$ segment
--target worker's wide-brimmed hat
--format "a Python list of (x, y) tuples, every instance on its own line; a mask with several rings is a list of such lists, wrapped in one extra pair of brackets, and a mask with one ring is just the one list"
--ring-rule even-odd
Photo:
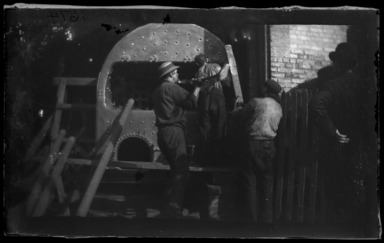
[(329, 53), (329, 57), (332, 61), (347, 62), (356, 62), (357, 60), (357, 52), (356, 50), (351, 44), (343, 42), (343, 43), (338, 44), (335, 50), (335, 51)]
[(163, 77), (167, 74), (179, 68), (180, 67), (173, 64), (174, 63), (167, 61), (169, 62), (165, 62), (160, 65), (158, 69), (158, 77), (159, 79)]

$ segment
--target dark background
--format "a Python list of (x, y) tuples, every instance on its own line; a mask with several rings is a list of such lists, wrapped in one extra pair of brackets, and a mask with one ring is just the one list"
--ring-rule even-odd
[[(234, 10), (194, 9), (77, 9), (75, 14), (74, 9), (39, 9), (12, 8), (4, 10), (4, 90), (5, 112), (4, 117), (5, 127), (4, 132), (5, 188), (5, 200), (7, 208), (15, 205), (25, 198), (25, 193), (20, 185), (25, 172), (22, 159), (26, 150), (48, 116), (52, 113), (56, 98), (57, 87), (52, 82), (54, 76), (81, 77), (97, 77), (103, 63), (110, 50), (124, 35), (138, 27), (150, 23), (192, 23), (205, 28), (221, 39), (224, 43), (233, 45), (236, 59), (240, 68), (239, 72), (245, 98), (258, 91), (257, 84), (254, 88), (249, 81), (250, 77), (245, 74), (248, 67), (247, 48), (244, 43), (234, 43), (233, 35), (240, 36), (242, 31), (272, 24), (322, 24), (355, 25), (359, 26), (355, 39), (360, 37), (367, 52), (374, 53), (378, 48), (377, 30), (378, 13), (371, 10), (302, 10), (298, 9), (284, 10), (238, 9)], [(372, 73), (367, 79), (368, 85), (374, 90), (377, 85), (374, 81), (374, 77)], [(368, 105), (377, 103), (374, 95)], [(367, 74), (374, 65), (367, 63)], [(379, 130), (377, 124), (373, 124), (375, 130)], [(43, 116), (39, 115), (40, 110), (44, 111)], [(266, 68), (260, 65), (257, 70)], [(60, 10), (67, 10), (70, 12), (60, 12)], [(268, 75), (258, 73), (253, 75)]]

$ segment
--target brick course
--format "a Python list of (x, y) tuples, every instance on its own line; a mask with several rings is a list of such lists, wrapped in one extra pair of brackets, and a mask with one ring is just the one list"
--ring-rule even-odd
[(317, 71), (321, 68), (331, 63), (328, 56), (329, 52), (334, 51), (338, 43), (346, 41), (346, 34), (348, 26), (342, 25), (272, 25), (270, 29), (271, 43), (271, 78), (277, 81), (287, 91), (300, 83), (317, 77)]

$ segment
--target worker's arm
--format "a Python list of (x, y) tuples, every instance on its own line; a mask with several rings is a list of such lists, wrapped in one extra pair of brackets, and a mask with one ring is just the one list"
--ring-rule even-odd
[(328, 113), (328, 108), (331, 104), (333, 99), (332, 93), (328, 90), (322, 90), (315, 96), (310, 104), (310, 108), (311, 108), (313, 112), (315, 117), (315, 121), (319, 127), (320, 131), (329, 139), (335, 139), (341, 143), (348, 143), (349, 139), (347, 135), (341, 134), (335, 126), (333, 122)]
[(176, 84), (176, 88), (173, 91), (173, 98), (176, 104), (187, 110), (192, 110), (197, 108), (197, 100), (199, 95), (200, 89), (200, 87), (195, 87), (195, 88), (192, 93), (189, 93), (188, 91), (181, 87), (177, 85)]
[(256, 105), (256, 100), (253, 99), (244, 106), (244, 107), (240, 109), (236, 109), (232, 112), (230, 114), (236, 122), (244, 122), (251, 117)]

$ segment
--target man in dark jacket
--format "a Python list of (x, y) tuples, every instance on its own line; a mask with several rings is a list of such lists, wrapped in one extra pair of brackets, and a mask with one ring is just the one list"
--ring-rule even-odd
[(186, 113), (188, 109), (196, 109), (200, 88), (197, 86), (191, 94), (177, 84), (178, 80), (178, 74), (177, 70), (179, 67), (170, 62), (164, 62), (158, 69), (160, 79), (162, 80), (160, 86), (154, 91), (154, 111), (156, 115), (156, 125), (158, 129), (157, 140), (160, 150), (170, 165), (171, 175), (171, 193), (166, 215), (178, 217), (182, 215), (182, 204), (184, 199), (184, 195), (189, 176), (189, 169), (188, 165), (186, 143), (184, 130), (186, 123)]
[[(330, 80), (323, 87), (313, 98), (310, 104), (310, 107), (314, 115), (314, 120), (320, 130), (320, 134), (324, 136), (333, 150), (324, 161), (325, 183), (325, 195), (327, 203), (327, 219), (329, 223), (349, 223), (356, 228), (353, 230), (361, 230), (361, 225), (363, 214), (367, 212), (362, 211), (363, 185), (359, 183), (363, 180), (364, 174), (374, 167), (375, 161), (370, 161), (361, 159), (364, 144), (363, 140), (364, 134), (364, 120), (362, 119), (364, 111), (361, 107), (365, 99), (362, 96), (362, 79), (352, 70), (357, 63), (356, 52), (353, 47), (346, 43), (341, 43), (335, 51), (330, 53), (330, 57), (343, 72), (336, 77)], [(376, 178), (367, 178), (366, 182)], [(375, 200), (372, 198), (366, 200)]]
[(223, 85), (229, 87), (230, 85), (230, 79), (225, 77), (222, 81), (219, 77), (215, 77), (222, 69), (220, 65), (216, 63), (208, 63), (205, 54), (200, 54), (195, 57), (195, 62), (199, 68), (195, 76), (198, 79), (213, 77), (210, 82), (206, 82), (201, 88), (200, 96), (198, 102), (199, 126), (201, 134), (201, 141), (199, 147), (200, 162), (211, 163), (211, 164), (217, 162), (223, 158), (223, 145), (226, 134), (227, 124), (225, 97), (223, 91)]
[[(318, 70), (317, 75), (318, 77), (314, 79), (306, 81), (300, 84), (295, 88), (292, 91), (296, 89), (307, 89), (312, 91), (317, 92), (323, 88), (327, 82), (332, 80), (342, 75), (349, 69), (351, 65), (354, 65), (353, 62), (356, 62), (357, 56), (356, 52), (350, 44), (346, 43), (339, 43), (336, 48), (335, 51), (330, 53), (329, 57), (332, 62), (333, 63)], [(350, 60), (340, 60), (346, 58)], [(340, 57), (347, 55), (349, 57)]]
[(346, 136), (341, 134), (339, 130), (351, 136), (359, 131), (355, 127), (357, 122), (352, 123), (350, 119), (356, 119), (358, 116), (359, 90), (360, 80), (354, 72), (353, 69), (357, 63), (357, 56), (356, 51), (349, 43), (340, 43), (335, 50), (328, 55), (334, 64), (334, 69), (331, 75), (325, 77), (325, 79), (318, 94), (314, 98), (312, 102), (312, 107), (315, 114), (316, 121), (320, 128), (324, 133), (325, 137), (337, 139), (340, 143), (347, 143), (350, 139)]

